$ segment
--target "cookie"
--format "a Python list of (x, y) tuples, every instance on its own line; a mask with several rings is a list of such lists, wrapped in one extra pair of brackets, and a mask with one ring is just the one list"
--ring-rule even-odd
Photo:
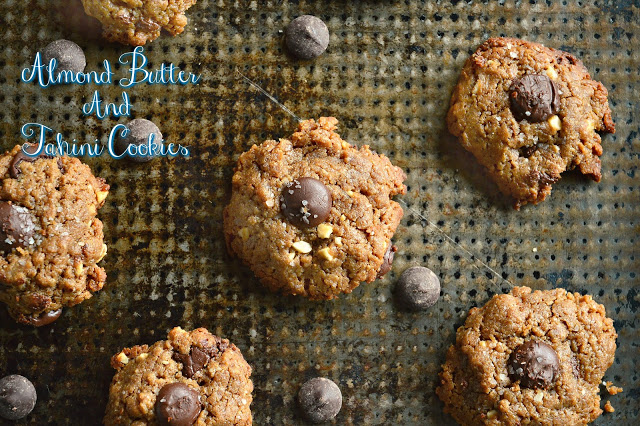
[(440, 376), (440, 384), (436, 391), (446, 410), (462, 425), (585, 424), (601, 415), (599, 386), (606, 371), (613, 363), (617, 336), (612, 320), (606, 317), (605, 308), (593, 300), (591, 296), (569, 293), (562, 289), (534, 292), (528, 287), (515, 287), (510, 294), (495, 295), (484, 307), (471, 309), (464, 325), (457, 329), (456, 343), (449, 348)]
[(569, 53), (549, 48), (539, 44), (511, 38), (491, 38), (481, 45), (467, 61), (453, 93), (447, 119), (449, 131), (458, 138), (465, 149), (471, 152), (484, 167), (503, 193), (515, 199), (514, 207), (518, 209), (525, 204), (542, 202), (551, 191), (551, 185), (560, 179), (561, 173), (575, 168), (598, 183), (601, 177), (601, 138), (598, 132), (616, 132), (607, 100), (607, 90), (602, 84), (593, 80), (582, 62)]
[(135, 46), (141, 46), (158, 38), (162, 29), (174, 36), (183, 32), (187, 22), (184, 12), (195, 4), (197, 0), (175, 0), (153, 1), (126, 0), (122, 1), (114, 0), (82, 0), (85, 12), (89, 15), (97, 19), (102, 23), (103, 35), (107, 40)]
[(116, 425), (172, 424), (219, 425), (252, 425), (251, 405), (253, 386), (250, 378), (251, 368), (235, 345), (210, 333), (204, 327), (188, 332), (178, 327), (169, 332), (167, 340), (157, 342), (150, 346), (145, 345), (126, 348), (112, 358), (111, 364), (117, 371), (112, 380), (104, 422), (105, 426)]
[(66, 157), (51, 158), (46, 156), (30, 157), (23, 153), (20, 145), (0, 156), (0, 239), (0, 301), (7, 304), (10, 315), (19, 322), (37, 326), (49, 324), (60, 316), (62, 308), (78, 304), (103, 287), (106, 277), (104, 269), (97, 264), (106, 255), (107, 247), (103, 242), (103, 224), (97, 217), (97, 211), (104, 203), (109, 187), (103, 179), (94, 177), (89, 167), (76, 158)]
[(367, 146), (357, 148), (342, 140), (336, 132), (337, 119), (330, 117), (303, 121), (289, 139), (269, 140), (241, 155), (233, 176), (231, 201), (224, 211), (224, 231), (229, 252), (246, 262), (265, 286), (274, 291), (316, 299), (332, 299), (343, 293), (349, 293), (363, 281), (370, 282), (376, 279), (386, 259), (386, 271), (390, 268), (391, 239), (403, 215), (402, 207), (390, 197), (407, 192), (403, 182), (406, 177), (401, 169), (392, 165), (388, 158), (373, 151)]

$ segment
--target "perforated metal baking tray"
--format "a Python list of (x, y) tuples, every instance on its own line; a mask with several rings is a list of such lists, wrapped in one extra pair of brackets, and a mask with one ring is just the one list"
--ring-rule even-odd
[[(190, 22), (184, 34), (174, 38), (164, 35), (144, 49), (154, 67), (168, 61), (203, 76), (199, 86), (137, 86), (130, 91), (135, 115), (158, 122), (166, 139), (191, 147), (192, 157), (133, 165), (103, 157), (85, 160), (97, 175), (105, 177), (113, 189), (100, 213), (109, 250), (104, 262), (109, 278), (104, 290), (76, 308), (68, 309), (54, 325), (37, 329), (17, 325), (0, 309), (0, 375), (20, 373), (35, 381), (40, 401), (24, 424), (100, 424), (112, 376), (108, 358), (122, 347), (164, 339), (169, 328), (202, 326), (237, 343), (254, 369), (255, 398), (252, 406), (256, 424), (301, 424), (294, 398), (303, 381), (317, 375), (331, 378), (341, 386), (345, 402), (335, 424), (451, 424), (434, 392), (441, 362), (468, 310), (518, 283), (542, 290), (558, 286), (595, 296), (614, 320), (619, 335), (616, 359), (605, 378), (624, 388), (624, 393), (609, 398), (617, 411), (601, 416), (595, 424), (635, 425), (640, 411), (638, 296), (639, 183), (636, 175), (640, 152), (638, 112), (640, 108), (640, 11), (637, 1), (377, 1), (200, 1), (187, 12)], [(394, 240), (399, 249), (391, 274), (336, 301), (319, 303), (267, 293), (248, 270), (225, 252), (221, 212), (229, 198), (233, 166), (240, 153), (268, 138), (286, 137), (295, 129), (296, 121), (238, 77), (238, 69), (304, 118), (332, 115), (339, 118), (341, 135), (354, 144), (368, 144), (387, 155), (408, 174), (405, 216)], [(597, 184), (574, 174), (564, 176), (544, 203), (514, 211), (476, 163), (447, 132), (444, 118), (453, 86), (468, 55), (486, 38), (500, 35), (524, 38), (575, 53), (607, 88), (618, 133), (604, 137), (603, 179)], [(98, 22), (84, 17), (79, 0), (58, 2), (6, 0), (0, 4), (0, 140), (3, 151), (21, 142), (20, 126), (29, 121), (44, 123), (70, 139), (104, 141), (113, 125), (127, 120), (85, 118), (79, 110), (96, 88), (91, 86), (61, 86), (44, 89), (18, 82), (20, 70), (30, 64), (37, 49), (58, 38), (72, 39), (85, 49), (89, 69), (100, 69), (104, 58), (114, 63), (129, 48), (101, 41)], [(394, 307), (391, 290), (396, 277), (409, 265), (427, 265), (441, 277), (443, 297), (426, 313), (408, 314)], [(327, 53), (312, 62), (294, 62), (282, 50), (282, 31), (288, 22), (302, 13), (322, 17), (332, 33)], [(104, 97), (114, 101), (123, 91), (115, 85), (100, 88)]]

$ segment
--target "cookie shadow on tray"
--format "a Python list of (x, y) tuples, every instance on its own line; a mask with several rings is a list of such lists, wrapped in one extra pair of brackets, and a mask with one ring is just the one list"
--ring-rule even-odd
[(443, 165), (453, 170), (470, 186), (476, 189), (487, 203), (503, 211), (511, 211), (514, 203), (514, 199), (501, 193), (495, 183), (489, 177), (486, 169), (474, 158), (472, 154), (465, 150), (456, 138), (448, 132), (445, 127), (441, 132), (438, 138), (437, 148), (439, 151), (443, 160)]
[(56, 28), (60, 30), (63, 37), (67, 37), (88, 43), (93, 43), (101, 40), (102, 26), (98, 20), (86, 14), (81, 0), (68, 0), (59, 2), (53, 2), (53, 7), (47, 9), (50, 21)]

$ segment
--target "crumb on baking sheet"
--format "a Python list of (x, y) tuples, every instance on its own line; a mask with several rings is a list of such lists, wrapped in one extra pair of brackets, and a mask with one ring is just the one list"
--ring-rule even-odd
[(614, 384), (610, 381), (608, 381), (604, 383), (604, 385), (606, 388), (607, 392), (611, 395), (615, 395), (622, 392), (623, 390), (623, 388), (612, 385)]
[(608, 413), (613, 413), (615, 410), (613, 406), (611, 404), (609, 400), (607, 400), (604, 407), (604, 411)]

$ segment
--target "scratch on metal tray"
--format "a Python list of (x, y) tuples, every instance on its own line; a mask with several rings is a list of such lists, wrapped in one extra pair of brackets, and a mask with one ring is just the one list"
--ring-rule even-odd
[(273, 96), (257, 84), (243, 74), (236, 68), (236, 73), (241, 76), (243, 80), (256, 89), (262, 93), (283, 110), (290, 115), (299, 122), (303, 121), (303, 120), (281, 103)]

